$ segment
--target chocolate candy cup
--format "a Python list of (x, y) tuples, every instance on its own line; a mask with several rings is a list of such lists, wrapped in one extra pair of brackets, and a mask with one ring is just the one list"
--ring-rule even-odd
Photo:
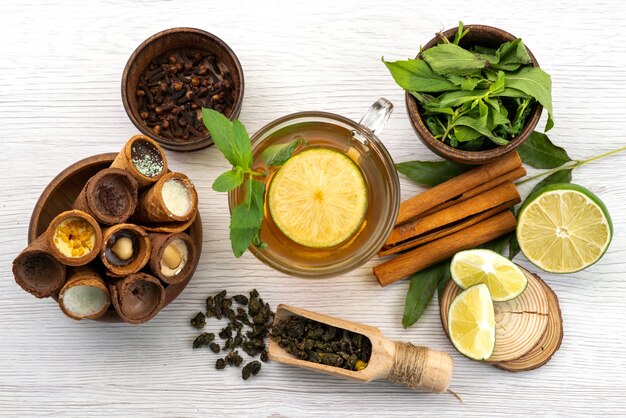
[(59, 292), (63, 286), (66, 280), (66, 267), (60, 262), (52, 256), (48, 248), (45, 234), (42, 234), (16, 257), (13, 263), (12, 270), (16, 283), (26, 291), (39, 298), (49, 297)]
[(72, 208), (81, 210), (90, 214), (100, 223), (107, 225), (112, 225), (125, 222), (135, 211), (138, 201), (138, 183), (132, 175), (127, 171), (117, 168), (108, 168), (100, 171), (89, 179), (74, 203)]
[[(157, 142), (144, 135), (139, 134), (131, 137), (117, 156), (111, 165), (111, 168), (118, 168), (126, 170), (136, 179), (140, 187), (146, 187), (156, 182), (167, 173), (167, 160), (163, 150)], [(149, 147), (150, 149), (154, 149), (163, 163), (161, 172), (159, 174), (152, 176), (146, 176), (139, 171), (133, 162), (133, 146), (136, 142), (140, 149)]]
[[(87, 264), (93, 260), (98, 254), (102, 244), (102, 232), (100, 226), (92, 216), (85, 212), (78, 210), (69, 210), (61, 213), (53, 219), (45, 233), (46, 240), (48, 249), (53, 256), (62, 263), (69, 266), (81, 266)], [(87, 253), (80, 257), (70, 257), (66, 256), (59, 251), (54, 243), (54, 235), (57, 228), (63, 221), (74, 217), (79, 218), (89, 223), (94, 230), (95, 240), (93, 248)]]
[[(194, 186), (187, 176), (181, 173), (171, 172), (164, 176), (151, 188), (142, 194), (140, 198), (138, 210), (136, 216), (138, 223), (146, 222), (147, 223), (170, 222), (174, 221), (183, 222), (188, 220), (194, 217), (197, 210), (198, 200), (197, 193)], [(166, 205), (162, 195), (163, 186), (168, 181), (173, 179), (178, 180), (186, 187), (189, 192), (190, 198), (190, 208), (189, 212), (182, 216), (176, 215), (171, 212)]]
[[(127, 224), (118, 224), (104, 230), (100, 258), (105, 266), (113, 276), (126, 276), (138, 272), (149, 262), (152, 246), (151, 242), (145, 230), (137, 225), (125, 223)], [(125, 265), (116, 265), (108, 259), (106, 252), (108, 241), (115, 233), (126, 230), (135, 235), (138, 241), (139, 247), (133, 260), (129, 263)]]
[(137, 273), (129, 276), (116, 282), (110, 286), (111, 295), (113, 304), (119, 316), (126, 322), (133, 324), (138, 324), (146, 322), (155, 316), (164, 305), (165, 297), (165, 290), (161, 283), (157, 278), (145, 273)]
[[(71, 318), (76, 320), (87, 319), (95, 319), (100, 317), (106, 313), (111, 301), (109, 290), (101, 276), (97, 273), (95, 269), (90, 267), (79, 267), (71, 270), (69, 277), (59, 294), (58, 302), (60, 307), (64, 314)], [(71, 289), (76, 290), (77, 287), (90, 287), (95, 288), (102, 292), (104, 298), (102, 303), (98, 309), (90, 313), (81, 313), (66, 304), (66, 296)]]
[[(166, 283), (171, 285), (180, 283), (187, 279), (193, 272), (193, 267), (196, 263), (197, 251), (190, 236), (181, 232), (170, 234), (149, 234), (149, 237), (152, 242), (152, 248), (149, 265), (153, 273), (160, 279)], [(188, 252), (188, 257), (185, 265), (178, 274), (172, 276), (168, 276), (162, 273), (161, 268), (161, 260), (165, 249), (170, 243), (176, 239), (180, 239), (186, 244)]]

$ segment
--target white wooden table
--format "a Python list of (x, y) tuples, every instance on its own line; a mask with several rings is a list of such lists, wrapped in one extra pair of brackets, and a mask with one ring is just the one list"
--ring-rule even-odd
[[(416, 138), (406, 116), (403, 92), (396, 86), (379, 58), (409, 58), (438, 30), (455, 26), (458, 19), (500, 27), (522, 37), (552, 77), (556, 126), (550, 134), (554, 141), (567, 147), (573, 158), (583, 158), (626, 144), (623, 123), (626, 104), (626, 45), (623, 38), (626, 21), (626, 5), (618, 0), (553, 5), (545, 1), (482, 1), (438, 2), (292, 1), (240, 3), (236, 1), (43, 1), (2, 1), (0, 16), (0, 165), (2, 169), (0, 216), (0, 416), (56, 415), (239, 416), (499, 415), (597, 415), (626, 413), (626, 241), (624, 237), (626, 153), (582, 167), (573, 178), (599, 195), (613, 214), (615, 240), (601, 262), (586, 271), (566, 276), (541, 274), (559, 295), (566, 334), (561, 348), (549, 364), (535, 371), (513, 374), (465, 359), (454, 350), (441, 329), (435, 300), (417, 324), (406, 331), (400, 324), (408, 281), (381, 290), (371, 272), (375, 260), (348, 275), (328, 280), (307, 280), (288, 277), (269, 269), (248, 254), (236, 261), (229, 250), (227, 196), (211, 191), (211, 182), (227, 166), (214, 147), (189, 154), (167, 153), (172, 167), (188, 173), (197, 186), (204, 225), (204, 249), (197, 273), (181, 296), (149, 323), (140, 326), (69, 320), (50, 299), (38, 300), (22, 291), (13, 281), (10, 262), (25, 245), (30, 212), (43, 188), (61, 169), (91, 154), (117, 151), (136, 130), (124, 112), (120, 97), (120, 76), (127, 59), (138, 44), (157, 31), (176, 26), (199, 27), (221, 36), (238, 54), (245, 72), (246, 91), (241, 119), (251, 133), (281, 115), (302, 110), (329, 110), (357, 120), (375, 99), (383, 95), (395, 103), (396, 110), (382, 136), (395, 160), (436, 159)], [(216, 354), (191, 351), (191, 343), (196, 333), (187, 322), (203, 305), (206, 296), (224, 288), (237, 292), (257, 288), (271, 304), (287, 303), (378, 326), (391, 338), (407, 340), (451, 352), (456, 364), (451, 388), (463, 397), (463, 405), (454, 396), (421, 394), (383, 382), (361, 385), (274, 363), (265, 364), (258, 378), (242, 382), (239, 370), (215, 371)], [(421, 190), (402, 179), (404, 198)], [(521, 265), (535, 269), (520, 256)]]

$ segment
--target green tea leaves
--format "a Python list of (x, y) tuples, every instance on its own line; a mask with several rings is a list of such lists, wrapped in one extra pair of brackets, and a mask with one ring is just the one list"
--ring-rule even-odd
[(261, 155), (261, 159), (269, 166), (279, 166), (284, 164), (292, 155), (296, 150), (304, 141), (301, 137), (288, 143), (272, 145), (268, 147), (263, 151)]
[(538, 101), (548, 112), (547, 130), (553, 126), (552, 113), (551, 80), (549, 75), (537, 67), (532, 67), (532, 59), (522, 40), (518, 39), (501, 44), (497, 50), (480, 45), (472, 45), (467, 48), (459, 46), (460, 41), (469, 32), (460, 21), (454, 40), (450, 40), (440, 36), (440, 44), (420, 51), (420, 59), (391, 62), (383, 61), (398, 84), (415, 98), (419, 104), (418, 110), (428, 128), (436, 139), (450, 146), (466, 150), (481, 150), (507, 144), (522, 131)]
[(501, 70), (512, 71), (518, 70), (523, 65), (527, 65), (533, 63), (525, 46), (520, 38), (516, 39), (516, 40), (502, 44), (496, 52), (497, 61), (492, 63), (494, 68)]
[(442, 262), (412, 275), (410, 279), (410, 283), (406, 298), (405, 307), (402, 323), (404, 328), (412, 326), (421, 316), (429, 304), (440, 281), (449, 275), (449, 262)]
[(498, 145), (505, 145), (509, 143), (509, 141), (505, 139), (499, 137), (495, 135), (478, 119), (473, 118), (468, 116), (462, 116), (455, 121), (454, 126), (465, 126), (474, 130), (478, 132), (483, 136), (487, 137), (493, 142)]
[(403, 61), (389, 62), (381, 58), (382, 62), (386, 65), (397, 84), (404, 89), (408, 91), (415, 91), (427, 93), (442, 92), (452, 90), (456, 90), (458, 87), (443, 76), (438, 75), (433, 72), (426, 62), (419, 60), (411, 59)]
[(233, 190), (242, 184), (244, 180), (244, 173), (240, 166), (228, 171), (221, 174), (214, 182), (212, 186), (213, 190), (220, 192), (227, 192)]
[(459, 21), (458, 27), (452, 44), (459, 45), (460, 40), (469, 33), (469, 30), (464, 30), (464, 25), (462, 21)]
[(448, 43), (449, 44), (441, 44), (431, 48), (424, 50), (421, 54), (424, 60), (436, 74), (445, 75), (467, 75), (472, 74), (479, 70), (483, 69), (486, 65), (487, 61), (473, 53), (457, 45)]
[(265, 185), (261, 182), (255, 179), (248, 179), (246, 186), (246, 197), (242, 203), (233, 208), (231, 215), (230, 230), (230, 237), (232, 249), (235, 257), (239, 258), (253, 242), (257, 241), (260, 230), (264, 212)]
[(571, 159), (564, 148), (554, 145), (546, 135), (538, 132), (533, 132), (530, 137), (517, 149), (523, 162), (535, 168), (544, 169), (549, 169), (558, 167), (572, 160)]
[(429, 186), (435, 186), (448, 180), (470, 169), (471, 167), (445, 160), (440, 161), (412, 161), (395, 164), (397, 171), (406, 176), (413, 181), (418, 184)]
[(545, 131), (550, 129), (553, 125), (552, 118), (553, 113), (552, 108), (551, 83), (551, 77), (544, 71), (537, 67), (524, 67), (518, 71), (507, 75), (505, 81), (505, 87), (512, 88), (518, 90), (534, 98), (547, 110), (549, 115)]

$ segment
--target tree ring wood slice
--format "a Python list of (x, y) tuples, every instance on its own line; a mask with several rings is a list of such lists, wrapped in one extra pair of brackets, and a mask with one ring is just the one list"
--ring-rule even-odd
[(542, 366), (548, 362), (560, 347), (563, 336), (563, 331), (562, 318), (558, 298), (552, 289), (542, 280), (536, 274), (531, 273), (543, 286), (547, 296), (549, 308), (548, 325), (543, 335), (537, 345), (526, 354), (518, 359), (510, 361), (494, 364), (495, 367), (505, 370), (513, 372), (533, 370)]
[[(529, 272), (522, 268), (528, 279), (528, 286), (522, 294), (513, 300), (505, 302), (494, 302), (494, 306), (496, 326), (496, 340), (493, 355), (484, 362), (491, 363), (497, 363), (515, 360), (530, 352), (539, 342), (547, 328), (548, 324), (549, 311), (548, 298), (541, 282)], [(448, 335), (447, 324), (448, 310), (454, 298), (463, 290), (451, 279), (446, 286), (439, 302), (441, 320), (444, 330)]]

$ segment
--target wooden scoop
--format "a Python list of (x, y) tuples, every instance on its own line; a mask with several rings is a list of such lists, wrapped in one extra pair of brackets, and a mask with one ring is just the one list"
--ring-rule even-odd
[(319, 371), (336, 376), (344, 377), (363, 382), (367, 382), (383, 378), (412, 388), (429, 392), (440, 393), (446, 391), (449, 385), (453, 369), (453, 360), (449, 354), (402, 342), (391, 341), (384, 336), (378, 328), (332, 317), (306, 310), (281, 304), (277, 307), (275, 322), (287, 319), (292, 316), (296, 315), (339, 328), (363, 335), (370, 340), (372, 347), (372, 353), (366, 368), (360, 371), (354, 371), (299, 359), (288, 353), (275, 342), (270, 339), (269, 350), (269, 356), (271, 360)]

